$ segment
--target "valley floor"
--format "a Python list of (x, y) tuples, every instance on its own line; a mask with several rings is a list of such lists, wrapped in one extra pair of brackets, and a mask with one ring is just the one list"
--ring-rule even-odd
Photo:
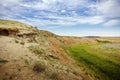
[(87, 44), (77, 45), (71, 46), (67, 48), (67, 51), (70, 56), (77, 61), (77, 65), (78, 63), (79, 65), (84, 67), (84, 69), (88, 75), (92, 76), (95, 80), (120, 80), (120, 43), (111, 43), (107, 42), (109, 43), (103, 43), (91, 44)]

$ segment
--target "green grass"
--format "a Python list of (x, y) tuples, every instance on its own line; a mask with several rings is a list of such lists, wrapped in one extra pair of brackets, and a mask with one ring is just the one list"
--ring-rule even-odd
[(68, 52), (70, 56), (76, 60), (79, 64), (85, 67), (88, 71), (88, 72), (90, 71), (92, 72), (88, 74), (95, 75), (93, 76), (97, 78), (95, 79), (106, 80), (120, 80), (120, 65), (115, 63), (107, 58), (101, 56), (101, 55), (98, 51), (100, 50), (96, 51), (93, 51), (91, 48), (91, 46), (97, 46), (97, 44), (93, 45), (95, 44), (87, 45), (89, 44), (85, 44), (81, 45), (78, 45), (72, 46), (68, 48), (67, 49)]

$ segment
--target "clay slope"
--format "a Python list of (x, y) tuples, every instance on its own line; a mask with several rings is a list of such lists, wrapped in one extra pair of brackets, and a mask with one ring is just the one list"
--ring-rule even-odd
[(21, 23), (16, 21), (4, 20), (0, 20), (0, 79), (5, 80), (76, 80), (89, 79), (89, 77), (84, 74), (85, 73), (81, 71), (75, 63), (65, 52), (63, 47), (65, 47), (68, 43), (63, 40), (64, 37), (61, 37), (47, 31), (39, 30), (34, 27)]

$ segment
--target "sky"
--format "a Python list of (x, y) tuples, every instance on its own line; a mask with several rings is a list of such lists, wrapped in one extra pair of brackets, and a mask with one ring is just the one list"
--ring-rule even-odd
[(59, 35), (70, 36), (120, 36), (120, 0), (1, 0), (0, 3), (0, 19), (16, 20), (19, 21), (35, 26), (42, 30), (47, 30)]

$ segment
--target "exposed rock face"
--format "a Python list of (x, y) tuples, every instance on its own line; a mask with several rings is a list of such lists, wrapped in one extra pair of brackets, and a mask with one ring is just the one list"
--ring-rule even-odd
[(20, 29), (10, 29), (0, 28), (0, 35), (7, 36), (15, 36), (25, 38), (32, 38), (36, 35), (38, 34), (35, 32), (30, 31), (32, 32), (29, 31), (25, 31), (27, 32), (23, 31), (25, 32), (18, 30)]
[(35, 36), (36, 35), (38, 34), (36, 33), (34, 33), (30, 32), (32, 33), (27, 33), (19, 34), (18, 32), (17, 36), (20, 37), (27, 38), (31, 38)]
[(13, 36), (14, 34), (14, 36), (19, 32), (18, 29), (10, 29), (0, 28), (0, 35), (9, 36)]
[(37, 34), (36, 31), (37, 29), (34, 27), (20, 22), (7, 20), (1, 20), (0, 18), (0, 35), (7, 36), (13, 36), (26, 38), (33, 37)]
[(0, 30), (0, 35), (3, 35), (8, 36), (9, 34), (10, 33), (6, 30)]

